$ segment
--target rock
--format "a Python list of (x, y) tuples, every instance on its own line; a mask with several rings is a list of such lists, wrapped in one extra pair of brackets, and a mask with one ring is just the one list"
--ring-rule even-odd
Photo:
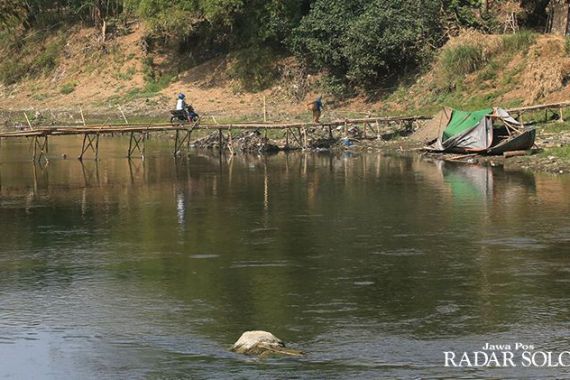
[(269, 332), (257, 330), (258, 331), (247, 331), (242, 334), (236, 343), (232, 346), (231, 351), (242, 354), (251, 355), (257, 355), (264, 356), (273, 354), (277, 354), (293, 356), (299, 356), (303, 355), (303, 352), (296, 350), (286, 348), (284, 342)]

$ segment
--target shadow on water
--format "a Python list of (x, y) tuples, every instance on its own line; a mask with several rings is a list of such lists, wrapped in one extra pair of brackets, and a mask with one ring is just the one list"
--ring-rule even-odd
[[(4, 237), (0, 242), (0, 283), (8, 316), (0, 324), (0, 334), (13, 343), (20, 340), (7, 333), (9, 325), (23, 332), (78, 332), (89, 337), (87, 346), (80, 344), (74, 355), (94, 355), (94, 366), (109, 358), (121, 344), (128, 348), (132, 367), (123, 375), (137, 375), (135, 368), (145, 368), (146, 373), (178, 374), (209, 368), (221, 374), (238, 373), (252, 377), (261, 367), (246, 365), (225, 350), (243, 330), (266, 329), (312, 353), (308, 359), (288, 364), (308, 377), (324, 373), (320, 363), (332, 364), (330, 374), (368, 375), (371, 369), (395, 377), (426, 372), (440, 373), (442, 346), (466, 346), (487, 338), (510, 339), (537, 334), (545, 343), (556, 344), (569, 306), (567, 274), (570, 228), (567, 197), (570, 180), (492, 168), (433, 163), (408, 155), (296, 153), (267, 156), (220, 156), (195, 152), (175, 161), (168, 154), (152, 156), (143, 161), (112, 158), (97, 161), (53, 160), (43, 169), (21, 160), (0, 165), (0, 227)], [(57, 340), (59, 346), (71, 350), (70, 342)], [(278, 370), (271, 363), (263, 365), (263, 371)], [(95, 366), (82, 370), (93, 376)], [(110, 372), (121, 364), (111, 361)]]

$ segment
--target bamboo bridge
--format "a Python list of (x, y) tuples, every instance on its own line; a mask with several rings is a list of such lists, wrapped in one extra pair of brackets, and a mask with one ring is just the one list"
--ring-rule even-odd
[(198, 130), (217, 131), (220, 144), (225, 140), (229, 148), (233, 153), (232, 142), (232, 131), (255, 130), (264, 131), (266, 138), (268, 130), (280, 130), (285, 132), (285, 146), (305, 149), (308, 145), (308, 136), (312, 130), (322, 129), (329, 132), (329, 137), (333, 137), (333, 128), (342, 127), (343, 132), (346, 136), (350, 125), (362, 125), (364, 138), (379, 138), (386, 129), (381, 126), (410, 125), (415, 121), (431, 119), (426, 116), (409, 116), (407, 117), (375, 117), (356, 119), (348, 119), (319, 123), (290, 123), (286, 124), (268, 123), (205, 124), (199, 122), (172, 124), (168, 123), (120, 124), (37, 126), (24, 131), (5, 132), (0, 134), (0, 139), (27, 138), (33, 138), (33, 161), (48, 160), (48, 137), (53, 138), (58, 136), (83, 135), (83, 141), (78, 159), (82, 160), (89, 151), (95, 159), (99, 159), (99, 137), (103, 135), (128, 134), (130, 138), (127, 153), (129, 159), (136, 156), (144, 158), (145, 150), (145, 141), (150, 133), (165, 132), (175, 132), (173, 153), (175, 157), (179, 152), (190, 148), (192, 132)]
[[(145, 141), (151, 133), (164, 132), (175, 132), (173, 152), (176, 157), (181, 151), (190, 149), (192, 131), (201, 130), (217, 131), (220, 145), (225, 141), (229, 149), (233, 154), (232, 141), (232, 131), (254, 130), (265, 131), (265, 138), (269, 130), (278, 130), (285, 131), (285, 147), (305, 149), (308, 145), (308, 135), (313, 131), (320, 129), (328, 132), (329, 137), (333, 138), (333, 128), (341, 127), (343, 136), (348, 136), (348, 128), (355, 125), (362, 126), (363, 137), (380, 139), (382, 133), (386, 131), (386, 125), (388, 129), (404, 125), (411, 126), (413, 122), (432, 119), (427, 116), (414, 116), (372, 117), (353, 119), (345, 119), (319, 123), (244, 123), (224, 124), (184, 123), (105, 124), (91, 125), (86, 125), (82, 112), (83, 125), (33, 126), (26, 117), (29, 126), (29, 130), (0, 133), (0, 139), (27, 138), (32, 138), (33, 162), (48, 161), (48, 137), (76, 135), (84, 135), (80, 153), (77, 159), (82, 160), (89, 151), (95, 160), (99, 158), (99, 137), (103, 135), (128, 134), (130, 138), (127, 153), (129, 159), (136, 156), (144, 158), (145, 150)], [(547, 121), (549, 112), (558, 116), (559, 121), (564, 121), (563, 109), (570, 106), (570, 101), (561, 102), (508, 109), (506, 110), (522, 122), (523, 115), (529, 113), (544, 112), (545, 121)]]

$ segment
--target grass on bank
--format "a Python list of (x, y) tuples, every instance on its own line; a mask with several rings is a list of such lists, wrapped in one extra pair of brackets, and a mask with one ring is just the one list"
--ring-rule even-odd
[[(396, 103), (405, 107), (404, 114), (432, 114), (438, 111), (444, 106), (468, 110), (473, 110), (495, 106), (510, 108), (522, 106), (523, 98), (516, 98), (503, 101), (503, 96), (516, 88), (519, 84), (519, 79), (527, 65), (528, 60), (527, 53), (536, 42), (538, 34), (531, 31), (524, 30), (514, 34), (500, 36), (470, 35), (452, 45), (442, 49), (431, 70), (431, 74), (425, 82), (416, 84), (411, 87), (402, 86), (387, 98), (387, 103)], [(566, 42), (570, 48), (570, 42)]]

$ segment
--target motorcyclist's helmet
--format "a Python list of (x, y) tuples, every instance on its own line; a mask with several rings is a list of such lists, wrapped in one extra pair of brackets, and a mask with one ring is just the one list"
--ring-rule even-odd
[(179, 93), (178, 96), (179, 99), (184, 99), (185, 97), (186, 96), (182, 93)]

